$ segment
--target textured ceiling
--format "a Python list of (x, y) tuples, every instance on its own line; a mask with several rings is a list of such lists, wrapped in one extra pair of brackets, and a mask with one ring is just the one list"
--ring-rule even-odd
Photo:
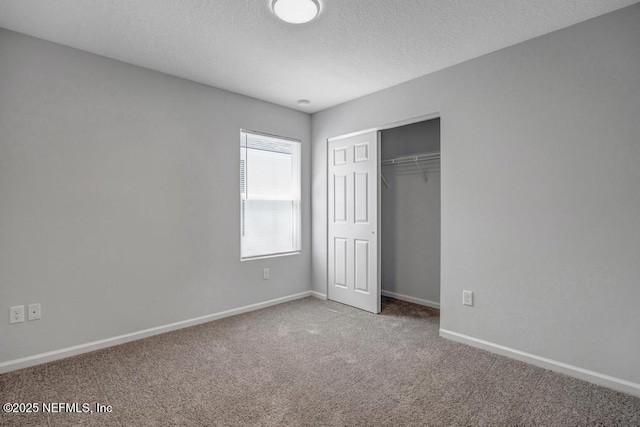
[[(322, 10), (318, 19), (304, 26), (281, 23), (272, 13), (266, 0), (0, 0), (0, 26), (12, 30), (123, 61), (307, 112), (315, 112), (576, 23), (637, 2), (633, 0), (321, 0)], [(311, 104), (304, 108), (297, 106), (297, 99), (311, 99)]]

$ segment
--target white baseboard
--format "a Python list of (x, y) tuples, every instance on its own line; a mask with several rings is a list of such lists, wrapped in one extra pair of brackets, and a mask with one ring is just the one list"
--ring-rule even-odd
[(311, 290), (233, 309), (169, 324), (122, 335), (65, 348), (0, 363), (0, 373), (4, 373), (37, 365), (73, 356), (121, 344), (140, 339), (192, 326), (235, 315), (257, 310), (271, 306), (294, 300), (307, 297), (312, 295)]
[(440, 304), (436, 302), (409, 296), (388, 291), (382, 290), (381, 293), (384, 296), (404, 301), (437, 309), (440, 309)]
[(625, 393), (640, 397), (640, 384), (585, 369), (543, 357), (521, 351), (486, 341), (440, 328), (439, 334), (441, 337), (472, 346), (494, 353), (525, 362), (540, 367), (564, 374), (589, 382)]
[(311, 291), (311, 296), (312, 296), (321, 300), (327, 300), (327, 295), (316, 291)]

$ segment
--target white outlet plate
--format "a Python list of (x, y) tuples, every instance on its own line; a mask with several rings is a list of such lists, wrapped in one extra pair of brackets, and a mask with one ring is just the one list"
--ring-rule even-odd
[(14, 307), (10, 307), (10, 315), (9, 320), (10, 320), (9, 324), (25, 322), (24, 321), (24, 306), (12, 306)]
[(264, 268), (263, 271), (263, 280), (268, 280), (270, 277), (270, 273), (269, 268)]
[(41, 307), (40, 303), (35, 303), (37, 304), (32, 304), (28, 305), (27, 310), (28, 310), (28, 314), (27, 316), (29, 321), (35, 320), (39, 320), (41, 317)]
[(463, 304), (469, 306), (473, 306), (473, 293), (474, 292), (470, 291), (463, 290)]

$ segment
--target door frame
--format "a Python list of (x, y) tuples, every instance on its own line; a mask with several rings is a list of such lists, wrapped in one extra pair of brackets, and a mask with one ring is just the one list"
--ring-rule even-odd
[[(379, 132), (383, 130), (404, 126), (434, 119), (442, 117), (440, 111), (428, 114), (398, 121), (333, 137), (327, 138), (325, 145), (325, 149), (326, 161), (325, 165), (326, 181), (326, 192), (325, 196), (326, 210), (326, 232), (325, 236), (326, 268), (326, 274), (325, 293), (327, 300), (329, 295), (329, 216), (329, 143), (335, 141), (371, 132)], [(381, 299), (381, 205), (381, 187), (379, 184), (376, 198), (376, 202), (378, 214), (377, 246), (378, 268), (378, 281), (377, 285), (378, 293), (378, 300)], [(383, 160), (378, 156), (377, 174), (380, 175), (380, 162)], [(380, 153), (382, 140), (379, 138), (378, 151)], [(440, 140), (443, 140), (441, 135)], [(380, 179), (378, 175), (377, 179)]]

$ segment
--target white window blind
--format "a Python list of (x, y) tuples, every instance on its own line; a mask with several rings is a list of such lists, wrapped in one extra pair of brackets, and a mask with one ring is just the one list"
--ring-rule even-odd
[(300, 142), (292, 140), (264, 135), (241, 130), (240, 158), (241, 226), (241, 260), (261, 257), (294, 253), (300, 251)]

